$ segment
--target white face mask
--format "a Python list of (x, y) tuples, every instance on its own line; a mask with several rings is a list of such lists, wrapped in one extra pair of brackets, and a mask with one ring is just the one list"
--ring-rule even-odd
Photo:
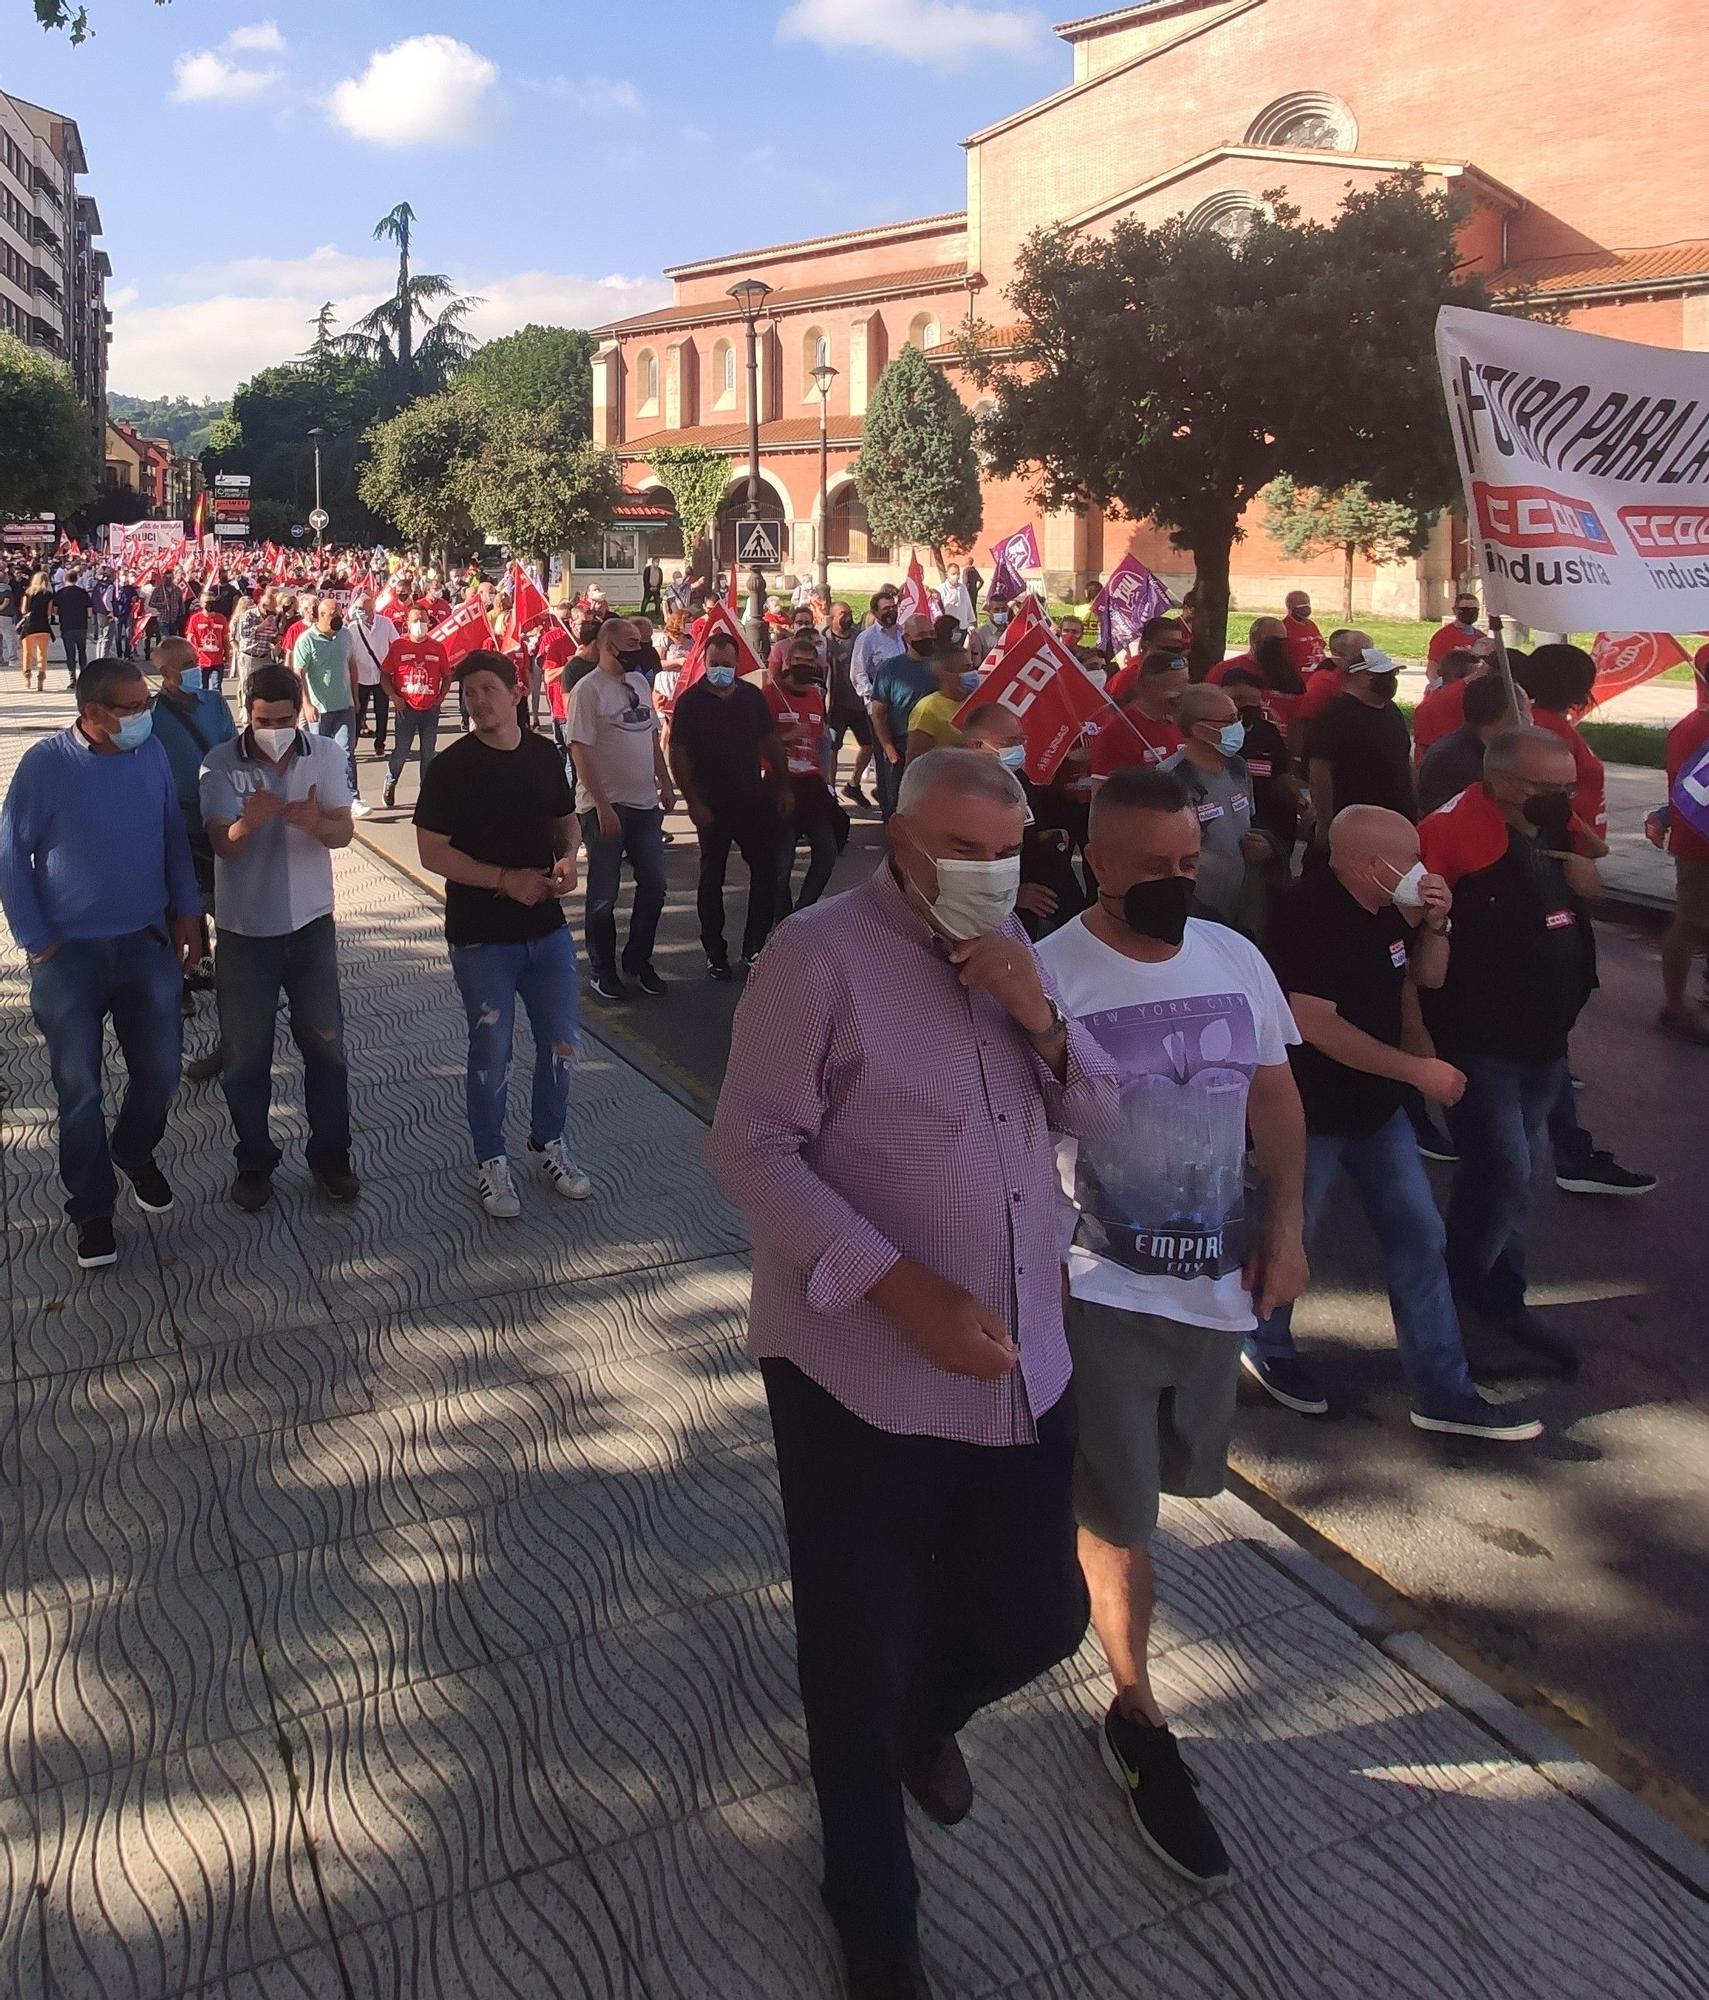
[(257, 747), (272, 760), (277, 761), (283, 757), (295, 741), (298, 731), (294, 728), (266, 727), (252, 727), (252, 734)]
[(1427, 871), (1421, 859), (1401, 876), (1389, 893), (1392, 901), (1396, 906), (1407, 908), (1421, 907), (1424, 901), (1419, 891), (1419, 885)]
[(938, 859), (934, 864), (938, 878), (938, 894), (931, 908), (932, 917), (949, 937), (961, 941), (997, 932), (1013, 912), (1020, 881), (1019, 855), (993, 861)]

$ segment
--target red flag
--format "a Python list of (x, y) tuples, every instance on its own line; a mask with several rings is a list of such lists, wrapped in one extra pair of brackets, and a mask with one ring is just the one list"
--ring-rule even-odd
[(512, 601), (513, 629), (519, 634), (528, 632), (550, 615), (550, 606), (545, 596), (519, 562), (513, 560), (510, 566), (509, 582)]
[(927, 589), (918, 553), (912, 551), (905, 579), (898, 598), (898, 626), (905, 626), (908, 617), (917, 615), (935, 619), (941, 612), (941, 606), (935, 594)]
[(721, 632), (734, 636), (739, 652), (737, 671), (741, 675), (763, 670), (763, 664), (756, 655), (739, 620), (727, 606), (716, 600), (709, 600), (689, 654), (678, 675), (674, 700), (679, 700), (683, 692), (704, 674), (706, 649), (712, 637)]
[(1047, 784), (1088, 723), (1108, 713), (1112, 705), (1048, 624), (1035, 618), (1019, 637), (1007, 641), (1001, 661), (955, 714), (954, 723), (960, 729), (975, 710), (995, 700), (1020, 719), (1027, 747), (1026, 773), (1035, 784)]
[(455, 665), (473, 651), (493, 649), (493, 635), (485, 611), (476, 598), (460, 605), (429, 634), (445, 648), (449, 663)]
[(1651, 679), (1672, 666), (1686, 663), (1689, 656), (1671, 635), (1663, 633), (1602, 633), (1597, 634), (1590, 649), (1597, 668), (1590, 704), (1593, 708)]

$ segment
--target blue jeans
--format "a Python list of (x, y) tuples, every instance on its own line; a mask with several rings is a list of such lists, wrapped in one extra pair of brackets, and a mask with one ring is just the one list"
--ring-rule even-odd
[(505, 1156), (504, 1123), (513, 1048), (516, 1002), (520, 998), (527, 1012), (536, 1049), (531, 1108), (531, 1138), (541, 1146), (565, 1136), (572, 1054), (577, 1038), (577, 968), (574, 941), (566, 926), (527, 943), (451, 946), (452, 965), (470, 1028), (465, 1101), (476, 1163)]
[[(1405, 1111), (1396, 1111), (1377, 1132), (1354, 1136), (1314, 1134), (1308, 1137), (1304, 1195), (1304, 1229), (1309, 1242), (1338, 1171), (1345, 1170), (1356, 1189), (1383, 1254), (1385, 1279), (1401, 1359), (1414, 1406), (1425, 1410), (1474, 1393), (1444, 1257), (1445, 1230)], [(1292, 1357), (1291, 1307), (1285, 1306), (1260, 1323), (1247, 1340), (1248, 1350), (1258, 1359)]]
[(305, 1151), (310, 1168), (343, 1163), (350, 1149), (349, 1089), (337, 965), (334, 921), (330, 913), (290, 933), (252, 938), (222, 927), (214, 967), (223, 1059), (221, 1081), (236, 1134), (235, 1158), (239, 1172), (271, 1174), (282, 1156), (268, 1131), (277, 1009), (281, 991), (289, 1002), (291, 1033), (302, 1057), (309, 1138)]
[(1446, 1115), (1460, 1157), (1447, 1206), (1447, 1262), (1460, 1311), (1495, 1317), (1512, 1316), (1524, 1306), (1526, 1287), (1525, 1242), (1533, 1168), (1543, 1132), (1568, 1083), (1565, 1059), (1527, 1065), (1502, 1058), (1448, 1055), (1468, 1077), (1465, 1095)]
[(353, 799), (360, 796), (355, 751), (357, 736), (357, 710), (353, 705), (341, 709), (321, 712), (316, 725), (318, 736), (335, 739), (346, 752), (348, 781)]
[(651, 964), (666, 888), (663, 855), (663, 808), (640, 808), (616, 804), (613, 809), (621, 822), (619, 835), (608, 838), (600, 833), (596, 811), (582, 813), (581, 823), (586, 853), (585, 938), (591, 975), (597, 980), (612, 980), (617, 973), (615, 909), (619, 897), (622, 859), (628, 855), (635, 883), (622, 966), (625, 972), (637, 973)]
[(424, 777), (435, 754), (440, 715), (440, 709), (416, 710), (399, 701), (393, 708), (393, 745), (388, 764), (388, 778), (395, 784), (408, 761), (412, 750), (419, 744), (419, 776)]
[[(149, 1164), (164, 1132), (168, 1109), (176, 1091), (182, 1055), (181, 970), (163, 921), (162, 925), (109, 940), (66, 940), (46, 963), (31, 967), (31, 1009), (48, 1051), (58, 1110), (60, 1175), (67, 1192), (66, 1212), (74, 1225), (112, 1216), (117, 1190), (114, 1165), (134, 1175)], [(103, 1109), (103, 1024), (110, 1013), (129, 1075), (124, 1098), (109, 1141)]]

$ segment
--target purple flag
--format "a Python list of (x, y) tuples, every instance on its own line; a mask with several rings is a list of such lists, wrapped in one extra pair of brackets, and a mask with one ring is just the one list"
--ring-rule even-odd
[(1173, 601), (1164, 583), (1131, 555), (1125, 556), (1097, 596), (1096, 607), (1099, 622), (1101, 650), (1111, 656), (1137, 641), (1145, 623), (1170, 607)]
[(986, 597), (1005, 597), (1011, 600), (1023, 594), (1028, 587), (1021, 572), (1042, 567), (1035, 526), (1029, 522), (1021, 529), (993, 544), (990, 551), (993, 565), (993, 573)]
[(1693, 761), (1682, 768), (1671, 789), (1669, 802), (1672, 812), (1679, 814), (1699, 834), (1709, 839), (1709, 748), (1705, 748)]

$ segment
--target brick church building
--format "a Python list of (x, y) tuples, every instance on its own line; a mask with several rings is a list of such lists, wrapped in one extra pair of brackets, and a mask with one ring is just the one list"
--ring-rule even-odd
[[(851, 477), (868, 400), (887, 359), (911, 341), (959, 381), (954, 334), (972, 316), (1005, 341), (1004, 299), (1020, 244), (1040, 224), (1104, 231), (1126, 214), (1151, 222), (1181, 213), (1202, 228), (1237, 232), (1265, 190), (1282, 187), (1308, 218), (1330, 219), (1347, 190), (1413, 164), (1470, 197), (1464, 258), (1498, 285), (1524, 285), (1556, 298), (1574, 326), (1640, 342), (1709, 351), (1709, 126), (1688, 107), (1705, 48), (1704, 15), (1690, 0), (1635, 0), (1602, 14), (1456, 0), (1336, 0), (1147, 0), (1058, 26), (1072, 54), (1072, 79), (1058, 92), (967, 137), (964, 210), (695, 260), (671, 268), (675, 302), (604, 327), (594, 365), (593, 436), (616, 451), (633, 494), (598, 547), (578, 552), (578, 571), (601, 566), (620, 580), (650, 554), (678, 554), (669, 501), (647, 455), (662, 442), (708, 444), (732, 460), (719, 558), (727, 569), (745, 488), (748, 433), (746, 331), (728, 290), (750, 277), (770, 285), (759, 347), (763, 512), (785, 523), (785, 568), (810, 574), (825, 536), (834, 593), (857, 593), (905, 565), (908, 553), (875, 545)], [(1032, 507), (1023, 482), (987, 482), (979, 565), (988, 572), (985, 542), (1034, 520), (1049, 589), (1072, 597), (1131, 550), (1181, 590), (1191, 561), (1146, 525)], [(1419, 561), (1360, 571), (1359, 607), (1424, 617), (1444, 610), (1463, 551), (1449, 516)], [(1260, 504), (1234, 554), (1234, 596), (1244, 609), (1279, 605), (1286, 587), (1315, 584), (1326, 609), (1338, 603), (1340, 558), (1290, 565), (1266, 532)], [(838, 371), (828, 401), (829, 506), (819, 519), (820, 400), (811, 371), (826, 360)]]

